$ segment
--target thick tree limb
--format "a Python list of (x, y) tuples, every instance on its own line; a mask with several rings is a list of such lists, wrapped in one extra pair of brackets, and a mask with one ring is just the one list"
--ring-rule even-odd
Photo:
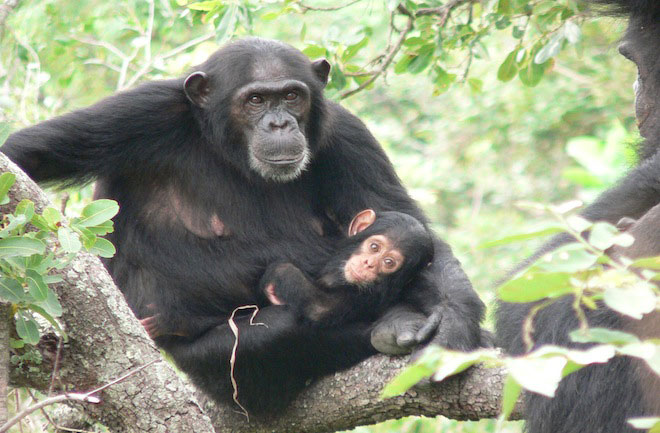
[[(70, 340), (63, 348), (57, 384), (81, 392), (88, 391), (107, 383), (127, 372), (152, 360), (160, 358), (160, 354), (132, 314), (121, 294), (98, 259), (86, 253), (80, 253), (62, 273), (64, 281), (54, 286), (64, 310), (61, 320)], [(114, 432), (213, 432), (210, 423), (194, 400), (186, 382), (180, 379), (167, 363), (161, 361), (124, 381), (105, 389), (99, 396), (103, 404), (84, 406), (85, 411), (93, 418), (106, 425)], [(0, 172), (10, 171), (17, 176), (16, 182), (10, 191), (11, 203), (0, 210), (11, 209), (22, 199), (31, 199), (39, 211), (49, 204), (43, 192), (19, 169), (0, 153)], [(44, 385), (42, 389), (48, 389), (50, 372), (45, 371), (31, 383)]]
[[(407, 365), (409, 357), (390, 357), (379, 354), (346, 371), (337, 373), (312, 385), (294, 401), (290, 408), (277, 419), (264, 421), (251, 419), (248, 425), (244, 416), (225, 406), (216, 405), (199, 395), (205, 410), (212, 419), (218, 433), (234, 433), (249, 432), (254, 433), (291, 432), (322, 433), (348, 429), (361, 425), (367, 425), (411, 415), (436, 416), (440, 415), (459, 420), (474, 420), (497, 417), (499, 413), (502, 387), (506, 374), (502, 369), (473, 368), (462, 374), (435, 385), (413, 389), (402, 396), (384, 400), (379, 399), (382, 388)], [(522, 414), (518, 406), (511, 418), (519, 420)]]
[[(408, 363), (408, 357), (392, 358), (381, 355), (373, 357), (346, 371), (337, 373), (310, 386), (278, 419), (261, 421), (252, 419), (250, 423), (232, 407), (217, 405), (200, 395), (203, 409), (211, 418), (216, 432), (297, 432), (329, 432), (411, 415), (444, 416), (460, 420), (469, 420), (497, 417), (499, 410), (504, 371), (497, 369), (474, 368), (463, 374), (431, 387), (413, 390), (400, 397), (384, 400), (379, 397), (383, 387)], [(86, 254), (80, 254), (63, 273), (64, 281), (55, 287), (65, 311), (61, 319), (71, 340), (63, 346), (61, 364), (56, 385), (80, 392), (88, 391), (160, 356), (129, 309), (104, 268), (96, 258)], [(102, 395), (103, 404), (83, 407), (86, 415), (108, 426), (114, 432), (212, 432), (208, 419), (192, 397), (186, 385), (165, 362), (159, 362), (134, 376), (105, 390)], [(58, 342), (48, 335), (39, 345), (45, 359), (40, 374), (12, 370), (12, 384), (19, 386), (29, 386), (44, 390), (50, 387), (52, 366)], [(24, 197), (33, 200), (39, 210), (48, 204), (42, 190), (0, 153), (0, 172), (11, 171), (17, 175), (16, 183), (10, 192), (13, 206)], [(513, 417), (521, 416), (518, 410)]]

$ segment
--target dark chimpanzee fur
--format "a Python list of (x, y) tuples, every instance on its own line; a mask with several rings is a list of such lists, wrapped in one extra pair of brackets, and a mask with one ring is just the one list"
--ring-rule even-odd
[[(338, 240), (329, 260), (318, 269), (305, 273), (293, 264), (286, 262), (271, 263), (266, 270), (259, 286), (269, 301), (276, 305), (285, 305), (308, 325), (329, 327), (359, 321), (374, 321), (390, 306), (400, 299), (402, 291), (410, 288), (409, 282), (433, 261), (433, 238), (421, 223), (409, 215), (394, 211), (382, 212), (377, 216), (371, 209), (360, 213), (357, 218), (366, 213), (368, 220), (360, 231), (349, 237)], [(150, 336), (177, 335), (195, 338), (212, 327), (228, 322), (226, 316), (210, 317), (189, 317), (183, 328), (173, 328), (173, 323), (162, 320), (162, 315), (155, 311), (153, 316), (141, 320)], [(373, 280), (348, 281), (346, 276), (347, 268), (357, 262), (364, 268), (372, 270)], [(388, 274), (372, 262), (378, 259), (382, 262), (388, 260), (400, 266)], [(364, 249), (371, 247), (376, 251), (365, 256)], [(382, 239), (373, 236), (386, 237), (387, 244), (382, 243)]]
[[(614, 7), (614, 12), (628, 14), (629, 26), (619, 51), (638, 66), (638, 81), (636, 85), (636, 110), (640, 131), (646, 142), (640, 149), (640, 164), (633, 169), (614, 187), (604, 193), (584, 211), (583, 215), (592, 220), (603, 220), (614, 224), (626, 216), (636, 220), (628, 230), (638, 240), (626, 250), (610, 251), (615, 257), (622, 254), (632, 257), (660, 255), (660, 3), (656, 0), (600, 0), (593, 3)], [(660, 379), (640, 361), (629, 357), (616, 357), (608, 363), (592, 365), (566, 377), (561, 383), (553, 400), (530, 392), (526, 400), (526, 428), (529, 433), (627, 433), (640, 432), (626, 422), (628, 418), (660, 415)], [(585, 346), (569, 342), (568, 333), (577, 327), (578, 323), (571, 305), (573, 298), (567, 297), (543, 309), (534, 319), (534, 336), (535, 345), (550, 344), (577, 347)], [(603, 307), (595, 311), (586, 311), (590, 326), (624, 330), (645, 338), (660, 338), (660, 314), (656, 312), (646, 316), (641, 320), (632, 320)], [(510, 353), (519, 354), (525, 351), (521, 333), (521, 326), (532, 305), (528, 304), (502, 304), (498, 310), (497, 326), (498, 342)], [(541, 251), (545, 252), (567, 239), (559, 238)]]
[[(358, 211), (372, 207), (376, 212), (394, 210), (411, 215), (426, 225), (425, 217), (402, 186), (383, 150), (359, 119), (322, 96), (330, 68), (325, 59), (311, 63), (302, 53), (283, 43), (248, 38), (220, 49), (186, 78), (149, 82), (90, 106), (11, 134), (2, 151), (38, 181), (74, 184), (98, 179), (97, 196), (116, 199), (121, 207), (111, 239), (119, 251), (107, 266), (138, 318), (145, 318), (155, 308), (177, 327), (191, 317), (228, 317), (237, 306), (255, 304), (261, 308), (256, 320), (269, 326), (249, 326), (246, 318), (237, 319), (241, 334), (235, 369), (241, 402), (251, 413), (273, 411), (285, 405), (310, 379), (345, 368), (374, 353), (374, 347), (389, 353), (408, 349), (426, 339), (458, 350), (478, 347), (483, 306), (448, 245), (434, 238), (435, 262), (412, 281), (411, 298), (425, 294), (425, 299), (402, 299), (376, 323), (359, 322), (325, 330), (300, 326), (290, 309), (267, 303), (257, 285), (268, 264), (284, 258), (306, 272), (329, 260), (333, 243)], [(168, 335), (156, 339), (196, 384), (218, 400), (231, 400), (229, 358), (235, 339), (228, 325), (223, 323), (194, 338)]]

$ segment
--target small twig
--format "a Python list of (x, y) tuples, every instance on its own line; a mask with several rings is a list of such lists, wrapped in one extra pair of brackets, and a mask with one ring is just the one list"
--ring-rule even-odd
[[(56, 431), (60, 430), (73, 432), (76, 433), (96, 433), (91, 431), (72, 428), (58, 425), (52, 418), (44, 408), (39, 409), (44, 418), (46, 419), (47, 423), (51, 425)], [(36, 402), (38, 400), (31, 390), (27, 387), (26, 389), (32, 400)]]
[(80, 37), (72, 36), (72, 39), (82, 43), (90, 45), (97, 46), (104, 48), (111, 52), (124, 61), (128, 56), (120, 50), (115, 46), (109, 43), (104, 41), (100, 41), (90, 38), (84, 37)]
[(300, 2), (299, 5), (301, 8), (303, 13), (304, 13), (308, 11), (334, 11), (342, 9), (348, 7), (361, 1), (362, 0), (353, 0), (343, 5), (331, 7), (312, 7)]
[(135, 369), (104, 385), (86, 393), (67, 393), (44, 399), (33, 405), (26, 408), (12, 418), (0, 428), (0, 433), (5, 433), (14, 425), (22, 419), (34, 412), (52, 404), (61, 403), (65, 401), (75, 401), (96, 404), (100, 403), (101, 399), (94, 395), (138, 373), (144, 369), (157, 362), (161, 361), (161, 359), (155, 359)]
[(252, 309), (253, 311), (249, 321), (249, 326), (258, 326), (258, 325), (267, 327), (266, 323), (255, 323), (254, 320), (260, 308), (256, 305), (247, 305), (243, 306), (240, 306), (233, 310), (228, 322), (231, 330), (234, 335), (235, 339), (230, 359), (230, 379), (232, 384), (233, 390), (232, 396), (233, 400), (241, 410), (239, 413), (245, 416), (249, 424), (249, 413), (241, 404), (238, 399), (238, 386), (234, 374), (237, 350), (239, 342), (239, 330), (234, 320), (235, 314), (241, 310)]
[(345, 92), (340, 95), (340, 99), (344, 99), (364, 89), (370, 85), (381, 75), (382, 75), (389, 66), (398, 52), (399, 52), (406, 37), (413, 27), (414, 21), (414, 16), (404, 8), (400, 6), (399, 9), (402, 13), (408, 16), (405, 28), (402, 30), (398, 39), (394, 45), (386, 55), (384, 60), (379, 69), (376, 70), (371, 77), (356, 88)]
[[(20, 399), (19, 390), (15, 388), (14, 392), (15, 404), (15, 410), (17, 413), (20, 412)], [(22, 422), (18, 422), (18, 426), (20, 433), (23, 433), (23, 427)]]
[(550, 305), (556, 301), (556, 299), (550, 299), (536, 305), (532, 308), (530, 310), (523, 323), (523, 341), (528, 352), (532, 350), (534, 345), (533, 337), (534, 327), (534, 320), (538, 312)]
[[(54, 364), (51, 379), (51, 381), (47, 395), (51, 396), (54, 389), (55, 384), (59, 370), (61, 354), (63, 339), (60, 337), (58, 337), (58, 342)], [(66, 205), (68, 198), (68, 193), (67, 195), (67, 200), (63, 200), (62, 208), (61, 212), (64, 216)]]

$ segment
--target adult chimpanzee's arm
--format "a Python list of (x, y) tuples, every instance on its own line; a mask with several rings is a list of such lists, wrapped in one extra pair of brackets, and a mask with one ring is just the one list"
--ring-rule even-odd
[(294, 313), (284, 306), (269, 306), (261, 309), (250, 326), (249, 316), (236, 319), (238, 330), (238, 342), (227, 323), (218, 326), (194, 340), (176, 337), (164, 340), (160, 343), (173, 357), (179, 366), (188, 373), (195, 384), (217, 400), (232, 403), (232, 391), (230, 383), (230, 356), (235, 343), (238, 347), (233, 376), (237, 383), (238, 401), (253, 415), (278, 413), (305, 385), (307, 381), (349, 366), (375, 352), (369, 343), (369, 325), (364, 323), (347, 324), (341, 327), (323, 329), (300, 326)]
[[(426, 219), (400, 182), (391, 163), (380, 146), (361, 121), (337, 105), (328, 104), (329, 125), (325, 132), (325, 145), (316, 159), (319, 168), (314, 172), (327, 174), (319, 182), (328, 208), (341, 225), (346, 225), (356, 213), (363, 209), (370, 208), (376, 211), (394, 210), (410, 214), (426, 224)], [(397, 308), (395, 314), (386, 314), (381, 322), (376, 325), (373, 342), (377, 349), (388, 353), (401, 352), (402, 347), (409, 348), (434, 335), (433, 342), (449, 347), (467, 350), (479, 346), (481, 333), (479, 324), (483, 316), (483, 304), (474, 291), (469, 280), (448, 245), (437, 238), (435, 242), (436, 251), (433, 265), (422, 273), (409, 292), (415, 294), (410, 302), (428, 317), (424, 320), (408, 308)]]
[(606, 191), (593, 203), (584, 210), (583, 215), (591, 220), (605, 220), (615, 225), (620, 218), (627, 216), (635, 219), (639, 218), (658, 202), (660, 194), (660, 153), (657, 153), (633, 169), (620, 181), (618, 185)]
[(115, 175), (127, 170), (144, 170), (156, 163), (163, 164), (175, 150), (181, 152), (172, 144), (182, 142), (182, 137), (190, 137), (196, 126), (190, 114), (190, 106), (183, 93), (181, 79), (147, 83), (131, 90), (113, 95), (92, 106), (69, 113), (21, 130), (11, 135), (0, 150), (37, 181), (51, 181), (66, 180), (69, 184), (85, 182), (100, 177)]

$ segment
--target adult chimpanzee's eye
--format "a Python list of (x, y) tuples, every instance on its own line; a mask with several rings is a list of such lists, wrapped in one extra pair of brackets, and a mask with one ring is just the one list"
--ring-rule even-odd
[(295, 100), (298, 98), (298, 94), (295, 92), (288, 92), (285, 97), (286, 100), (291, 101)]
[(380, 249), (379, 245), (377, 243), (373, 242), (370, 245), (370, 250), (373, 252), (378, 252)]
[(249, 96), (249, 102), (254, 105), (258, 105), (264, 102), (264, 100), (262, 96), (256, 94)]

